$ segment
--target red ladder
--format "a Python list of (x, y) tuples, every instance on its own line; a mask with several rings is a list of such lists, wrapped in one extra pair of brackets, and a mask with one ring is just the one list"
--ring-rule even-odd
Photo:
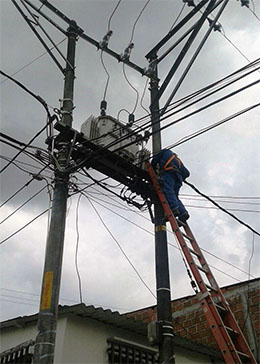
[(149, 174), (155, 190), (158, 196), (167, 217), (171, 225), (173, 232), (177, 238), (186, 260), (191, 270), (200, 292), (198, 293), (202, 308), (208, 323), (226, 363), (229, 364), (252, 363), (256, 364), (256, 361), (246, 340), (234, 316), (209, 267), (187, 223), (182, 226), (183, 230), (182, 232), (170, 208), (163, 192), (160, 186), (155, 173), (150, 163), (146, 161), (146, 167)]

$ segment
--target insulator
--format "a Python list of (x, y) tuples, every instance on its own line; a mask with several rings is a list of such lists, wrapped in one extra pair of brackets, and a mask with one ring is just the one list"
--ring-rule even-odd
[(107, 48), (109, 40), (113, 33), (111, 29), (108, 33), (107, 31), (107, 34), (104, 36), (102, 41), (100, 41), (99, 45), (100, 49), (102, 49)]
[(106, 100), (102, 100), (100, 105), (101, 115), (104, 116), (106, 115), (107, 104)]
[(125, 50), (123, 54), (121, 54), (121, 60), (124, 61), (129, 60), (131, 52), (131, 51), (134, 47), (134, 43), (130, 43), (126, 49)]
[(133, 114), (129, 114), (128, 119), (128, 126), (132, 126), (133, 122), (134, 124), (135, 119), (135, 115)]

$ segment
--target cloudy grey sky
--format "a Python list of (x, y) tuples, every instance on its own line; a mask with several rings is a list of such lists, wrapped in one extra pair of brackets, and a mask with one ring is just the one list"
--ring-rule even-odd
[[(227, 196), (215, 199), (241, 219), (259, 232), (260, 177), (259, 160), (259, 107), (179, 146), (175, 149), (191, 172), (189, 181), (208, 196)], [(78, 213), (79, 229), (79, 243), (78, 262), (81, 278), (84, 302), (124, 312), (155, 304), (155, 299), (143, 284), (102, 223), (88, 200), (83, 196), (80, 201)], [(191, 189), (185, 185), (182, 190), (184, 202), (191, 215), (190, 225), (199, 243), (221, 286), (247, 280), (249, 271), (253, 277), (259, 277), (260, 239), (249, 230), (205, 201), (199, 201)], [(259, 57), (260, 41), (260, 6), (258, 1), (250, 1), (250, 9), (241, 6), (240, 1), (231, 0), (220, 19), (222, 31), (212, 33), (176, 96), (177, 100), (228, 75)], [(34, 313), (38, 311), (47, 229), (46, 214), (1, 245), (1, 277), (0, 286), (1, 320), (16, 316)], [(36, 94), (46, 100), (50, 108), (59, 108), (59, 101), (63, 93), (63, 76), (11, 2), (2, 0), (0, 4), (1, 44), (1, 70), (14, 77)], [(100, 194), (101, 189), (95, 186), (87, 191), (103, 220), (151, 290), (155, 292), (154, 246), (153, 228), (148, 215), (126, 205), (117, 198)], [(76, 54), (75, 105), (73, 127), (79, 131), (81, 125), (91, 114), (98, 115), (100, 102), (103, 97), (106, 80), (106, 74), (100, 59), (100, 52), (83, 40), (78, 39)], [(1, 103), (1, 132), (27, 143), (46, 123), (46, 113), (40, 104), (15, 84), (1, 76), (0, 81)], [(146, 7), (135, 28), (131, 60), (142, 67), (147, 67), (145, 55), (170, 29), (183, 5), (181, 0), (152, 0)], [(259, 103), (259, 84), (219, 104), (162, 131), (162, 144), (166, 147), (191, 134), (245, 108)], [(100, 42), (107, 31), (108, 21), (117, 1), (100, 1), (60, 0), (51, 2), (82, 27), (87, 34)], [(78, 195), (69, 199), (68, 206), (60, 302), (65, 305), (79, 302), (79, 290), (75, 264), (75, 252), (77, 240), (76, 225), (76, 208)], [(110, 80), (107, 91), (108, 114), (116, 116), (120, 109), (133, 110), (137, 95), (125, 80), (121, 64), (104, 53), (104, 62), (110, 75)], [(123, 0), (111, 20), (112, 35), (109, 47), (121, 54), (129, 43), (134, 23), (146, 1)], [(26, 170), (18, 169), (16, 165), (9, 166), (1, 176), (1, 201), (5, 201), (27, 182), (40, 167), (39, 163), (26, 156), (20, 156), (18, 166)], [(1, 224), (1, 242), (50, 206), (48, 194), (45, 188), (41, 193), (11, 217)], [(172, 299), (193, 293), (180, 253), (173, 235), (169, 233), (169, 252)], [(1, 208), (0, 215), (1, 221), (32, 196), (45, 186), (45, 181), (34, 181)], [(259, 72), (254, 72), (232, 86), (191, 107), (179, 115), (183, 115), (259, 79)], [(62, 52), (66, 54), (66, 42), (62, 34), (40, 17), (40, 22), (49, 33)], [(163, 80), (181, 49), (181, 45), (159, 64), (159, 76)], [(146, 79), (126, 66), (127, 77), (142, 95)], [(190, 51), (186, 61), (177, 73), (162, 100), (161, 107), (173, 89), (192, 54)], [(1, 166), (7, 164), (5, 158), (11, 158), (16, 152), (12, 147), (1, 144)], [(45, 149), (46, 134), (42, 133), (32, 144)], [(202, 29), (191, 51), (194, 51), (208, 28), (208, 22)], [(135, 119), (146, 115), (139, 100)], [(66, 27), (64, 23), (43, 7), (43, 11), (59, 24)], [(143, 106), (149, 109), (149, 90), (144, 93)], [(91, 183), (87, 177), (76, 174), (73, 179), (78, 178), (85, 183)], [(164, 126), (177, 119), (179, 114), (164, 121)], [(121, 120), (126, 122), (127, 114), (121, 112)], [(181, 17), (191, 10), (186, 6)], [(33, 4), (40, 6), (40, 1), (32, 0)], [(105, 177), (90, 171), (97, 178)], [(51, 174), (46, 171), (46, 177), (50, 180)], [(19, 162), (29, 163), (33, 166), (24, 165)]]

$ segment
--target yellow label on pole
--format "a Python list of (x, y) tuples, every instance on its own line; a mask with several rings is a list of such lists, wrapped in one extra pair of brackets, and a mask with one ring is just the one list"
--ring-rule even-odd
[(52, 293), (53, 281), (53, 272), (46, 272), (44, 276), (43, 292), (42, 296), (41, 305), (41, 310), (45, 310), (50, 308), (51, 304)]
[(158, 225), (156, 226), (155, 227), (155, 232), (164, 231), (166, 231), (166, 226), (164, 225)]

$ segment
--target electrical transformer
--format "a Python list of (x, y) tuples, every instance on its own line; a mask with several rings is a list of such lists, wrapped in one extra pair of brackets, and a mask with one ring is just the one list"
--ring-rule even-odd
[(107, 147), (111, 151), (116, 153), (130, 162), (142, 168), (143, 167), (142, 162), (150, 157), (150, 152), (146, 149), (142, 148), (142, 135), (133, 132), (131, 128), (111, 116), (107, 115), (96, 117), (92, 115), (81, 125), (81, 131), (86, 139), (90, 140), (97, 145), (101, 147)]

